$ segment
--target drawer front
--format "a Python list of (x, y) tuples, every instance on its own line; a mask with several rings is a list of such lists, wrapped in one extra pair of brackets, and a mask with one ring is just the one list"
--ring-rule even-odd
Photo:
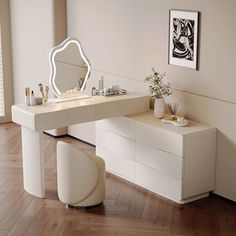
[(181, 200), (181, 191), (182, 181), (179, 179), (173, 178), (166, 175), (164, 175), (153, 169), (149, 167), (136, 163), (136, 183), (141, 186), (166, 197), (177, 202)]
[(83, 123), (69, 126), (68, 129), (68, 134), (74, 137), (87, 142), (91, 144), (96, 145), (95, 136), (95, 122), (85, 122)]
[(182, 157), (179, 157), (169, 153), (161, 151), (157, 149), (144, 145), (140, 143), (136, 143), (136, 161), (141, 164), (143, 164), (156, 170), (161, 173), (169, 176), (175, 178), (181, 179), (182, 177)]
[(136, 122), (136, 138), (139, 143), (142, 143), (146, 145), (151, 146), (154, 148), (160, 149), (160, 150), (168, 152), (178, 156), (183, 156), (183, 136), (179, 134), (172, 132), (168, 130), (156, 127), (155, 128), (153, 127), (140, 122)]
[(149, 111), (149, 96), (137, 97), (132, 98), (128, 96), (130, 95), (128, 93), (127, 96), (120, 96), (120, 98), (114, 98), (114, 101), (111, 97), (111, 102), (107, 102), (101, 103), (96, 104), (96, 108), (95, 112), (96, 120), (99, 120), (108, 118), (113, 117), (130, 115), (144, 112)]
[(135, 139), (135, 121), (129, 118), (125, 117), (115, 117), (113, 118), (105, 119), (97, 121), (96, 122), (96, 126), (97, 128), (101, 128), (107, 131), (112, 132), (119, 135), (127, 137), (133, 139)]
[(135, 181), (135, 162), (131, 160), (124, 159), (124, 158), (112, 152), (111, 151), (99, 146), (97, 146), (96, 149), (96, 154), (102, 158), (104, 159), (106, 166), (106, 170), (114, 174), (129, 180), (133, 182)]
[(129, 159), (131, 160), (135, 160), (135, 141), (131, 139), (109, 132), (99, 128), (97, 128), (96, 131), (96, 145), (100, 146), (106, 149), (111, 151), (116, 154), (123, 156), (123, 158)]

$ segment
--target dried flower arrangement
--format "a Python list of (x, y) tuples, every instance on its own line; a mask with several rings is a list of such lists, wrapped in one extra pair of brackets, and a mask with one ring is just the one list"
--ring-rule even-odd
[(151, 97), (156, 98), (156, 99), (161, 98), (165, 96), (168, 96), (172, 94), (172, 89), (169, 81), (166, 85), (163, 81), (163, 77), (164, 79), (166, 77), (166, 73), (160, 73), (155, 70), (155, 68), (152, 68), (152, 70), (153, 74), (148, 76), (145, 78), (145, 82), (149, 82), (151, 85), (149, 86), (149, 90), (151, 94)]

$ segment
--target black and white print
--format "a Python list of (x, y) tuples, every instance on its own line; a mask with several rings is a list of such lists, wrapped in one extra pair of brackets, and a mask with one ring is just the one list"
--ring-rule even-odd
[(173, 40), (172, 38), (173, 45), (172, 56), (176, 58), (180, 58), (193, 61), (194, 57), (193, 58), (194, 52), (194, 21), (185, 19), (175, 18), (173, 20)]
[(181, 11), (177, 10), (170, 10), (170, 21), (169, 44), (170, 42), (169, 49), (169, 64), (177, 65), (192, 68), (197, 70), (197, 45), (198, 23), (198, 12)]

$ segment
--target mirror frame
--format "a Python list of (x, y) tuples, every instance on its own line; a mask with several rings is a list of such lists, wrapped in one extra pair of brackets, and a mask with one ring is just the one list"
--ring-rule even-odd
[(56, 97), (60, 97), (61, 93), (57, 87), (55, 82), (56, 74), (56, 70), (55, 57), (57, 54), (58, 53), (62, 51), (70, 44), (74, 43), (78, 46), (80, 54), (85, 63), (87, 67), (87, 72), (82, 86), (80, 90), (81, 93), (85, 88), (86, 84), (91, 72), (91, 66), (89, 61), (85, 55), (80, 42), (77, 38), (73, 37), (68, 37), (70, 38), (65, 39), (62, 43), (52, 49), (49, 55), (50, 69), (50, 77), (49, 82), (51, 89), (56, 96)]

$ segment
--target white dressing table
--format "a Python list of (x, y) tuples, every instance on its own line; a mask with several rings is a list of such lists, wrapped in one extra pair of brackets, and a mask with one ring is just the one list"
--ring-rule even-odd
[(37, 106), (16, 105), (12, 106), (12, 121), (22, 126), (21, 127), (22, 131), (22, 145), (23, 167), (24, 189), (32, 195), (43, 198), (45, 197), (44, 157), (42, 141), (43, 143), (43, 131), (67, 126), (78, 123), (100, 120), (106, 118), (118, 116), (122, 116), (135, 114), (147, 111), (149, 110), (149, 97), (144, 95), (136, 94), (126, 94), (126, 95), (110, 97), (96, 96), (90, 98), (61, 103), (48, 103), (43, 105)]

